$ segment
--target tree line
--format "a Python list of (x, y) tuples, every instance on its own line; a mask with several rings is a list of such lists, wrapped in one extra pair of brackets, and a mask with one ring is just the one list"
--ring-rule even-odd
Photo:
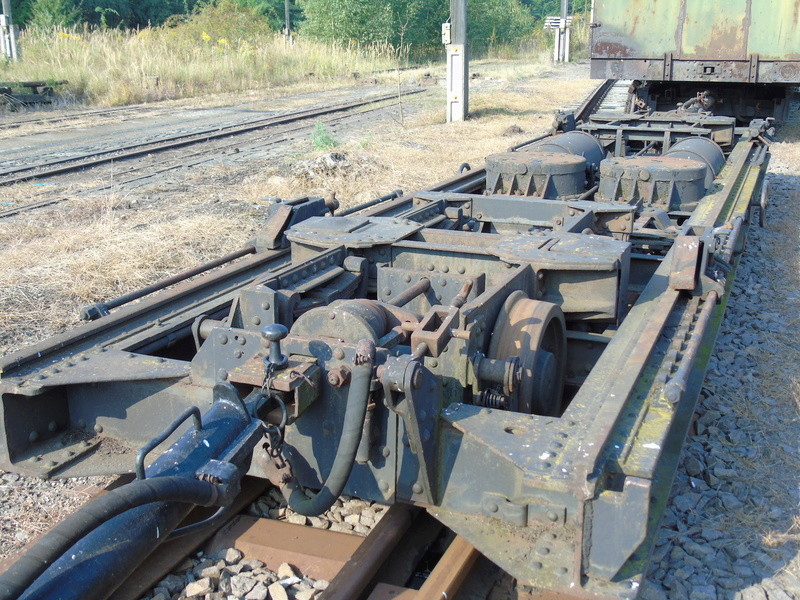
[[(449, 0), (291, 0), (291, 15), (295, 27), (302, 34), (321, 40), (366, 43), (386, 43), (395, 46), (432, 47), (440, 44), (440, 26), (449, 16)], [(210, 6), (229, 5), (232, 10), (241, 9), (269, 22), (273, 29), (280, 30), (283, 25), (284, 0), (11, 0), (14, 20), (23, 26), (44, 27), (81, 25), (134, 29), (180, 22), (181, 16), (201, 11)], [(561, 0), (469, 0), (468, 4), (471, 40), (477, 47), (512, 41), (530, 33), (539, 19), (560, 13)], [(590, 5), (590, 0), (571, 0), (570, 12), (586, 11)]]

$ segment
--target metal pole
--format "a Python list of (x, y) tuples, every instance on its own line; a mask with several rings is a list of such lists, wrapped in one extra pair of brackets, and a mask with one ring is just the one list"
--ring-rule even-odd
[(450, 0), (450, 38), (447, 48), (447, 122), (462, 121), (467, 118), (469, 110), (469, 67), (467, 35), (467, 0)]
[(285, 34), (287, 43), (291, 43), (291, 25), (290, 4), (290, 0), (285, 0)]
[(568, 38), (569, 40), (568, 33), (567, 21), (568, 13), (568, 0), (561, 0), (561, 17), (559, 33), (559, 61), (564, 62), (568, 62)]

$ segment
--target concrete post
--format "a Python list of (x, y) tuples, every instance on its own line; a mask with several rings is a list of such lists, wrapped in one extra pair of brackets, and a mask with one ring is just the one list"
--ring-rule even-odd
[(568, 23), (568, 0), (561, 0), (561, 10), (559, 26), (555, 31), (554, 58), (554, 62), (569, 62), (570, 29)]
[(469, 64), (467, 34), (467, 0), (451, 0), (450, 5), (450, 31), (449, 40), (444, 40), (447, 45), (447, 122), (462, 121), (467, 118), (469, 111)]
[(290, 4), (290, 0), (285, 0), (285, 25), (284, 32), (286, 39), (287, 44), (292, 44), (291, 21)]
[(2, 0), (2, 22), (0, 22), (0, 41), (5, 57), (13, 61), (18, 60), (17, 38), (17, 31), (12, 18), (10, 0)]

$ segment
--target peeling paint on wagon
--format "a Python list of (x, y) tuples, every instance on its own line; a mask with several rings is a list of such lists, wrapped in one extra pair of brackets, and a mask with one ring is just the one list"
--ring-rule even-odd
[(753, 6), (751, 10), (752, 25), (748, 42), (749, 50), (752, 54), (757, 54), (764, 59), (789, 60), (800, 60), (800, 2), (781, 0), (758, 0), (753, 2)]
[(596, 0), (595, 5), (595, 22), (592, 29), (591, 52), (592, 76), (596, 78), (610, 77), (654, 81), (686, 81), (800, 84), (800, 3), (783, 0), (731, 0), (723, 4), (704, 0)]
[(687, 13), (682, 30), (682, 37), (676, 56), (680, 58), (719, 59), (735, 59), (746, 60), (748, 56), (748, 43), (749, 17), (747, 7), (749, 0), (729, 0), (725, 3), (724, 11), (719, 3), (710, 3), (705, 0), (685, 0)]

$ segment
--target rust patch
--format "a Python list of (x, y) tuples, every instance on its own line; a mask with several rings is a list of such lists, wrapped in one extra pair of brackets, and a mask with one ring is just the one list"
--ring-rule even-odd
[[(706, 41), (705, 45), (696, 45), (691, 55), (696, 59), (706, 58), (733, 59), (737, 58), (746, 59), (746, 38), (743, 37), (743, 31), (740, 27), (732, 26), (724, 29), (720, 29), (714, 28), (712, 36)], [(684, 55), (686, 49), (684, 39)]]
[(602, 58), (627, 58), (631, 56), (631, 49), (623, 44), (613, 42), (599, 41), (592, 46), (592, 56)]

